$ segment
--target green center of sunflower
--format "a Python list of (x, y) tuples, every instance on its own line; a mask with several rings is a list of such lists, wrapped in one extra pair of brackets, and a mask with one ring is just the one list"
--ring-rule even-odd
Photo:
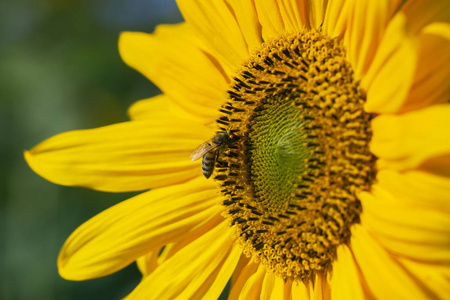
[(277, 95), (267, 99), (261, 104), (259, 113), (255, 113), (249, 129), (247, 156), (250, 160), (250, 179), (254, 188), (254, 197), (260, 199), (260, 203), (267, 209), (274, 212), (284, 208), (286, 204), (292, 202), (291, 195), (296, 192), (297, 186), (300, 182), (299, 177), (306, 171), (305, 160), (315, 158), (307, 144), (310, 140), (307, 135), (300, 134), (305, 123), (301, 118), (301, 111), (290, 103), (285, 100), (283, 95)]
[(221, 131), (227, 131), (232, 141), (219, 152), (214, 177), (219, 184), (224, 198), (225, 216), (229, 219), (247, 256), (259, 261), (276, 274), (286, 279), (303, 280), (311, 278), (318, 271), (327, 271), (335, 258), (337, 246), (349, 241), (351, 225), (358, 222), (362, 207), (356, 196), (358, 192), (370, 189), (375, 173), (374, 163), (376, 158), (369, 151), (368, 144), (371, 138), (370, 121), (373, 116), (363, 111), (364, 97), (353, 77), (353, 72), (337, 39), (331, 39), (315, 31), (306, 31), (282, 37), (264, 44), (239, 71), (228, 92), (229, 99), (221, 109), (222, 115), (217, 121)]

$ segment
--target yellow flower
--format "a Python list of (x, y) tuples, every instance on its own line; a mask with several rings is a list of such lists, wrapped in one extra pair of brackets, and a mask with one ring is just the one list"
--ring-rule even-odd
[[(119, 49), (124, 61), (158, 85), (164, 94), (137, 102), (128, 110), (132, 121), (94, 129), (62, 133), (43, 142), (24, 154), (28, 163), (40, 176), (58, 184), (80, 186), (111, 192), (150, 190), (110, 208), (80, 226), (68, 239), (60, 252), (58, 266), (61, 276), (70, 280), (84, 280), (108, 275), (136, 261), (143, 275), (142, 281), (130, 295), (129, 299), (216, 299), (231, 279), (230, 299), (302, 299), (313, 298), (360, 299), (364, 298), (397, 299), (446, 298), (450, 293), (450, 105), (450, 9), (448, 1), (297, 1), (222, 1), (179, 0), (179, 7), (186, 21), (182, 24), (159, 26), (153, 35), (126, 32), (121, 35)], [(193, 163), (189, 157), (191, 151), (217, 134), (223, 142), (210, 141), (209, 157), (216, 159), (214, 173), (209, 180), (203, 178), (200, 161)], [(203, 169), (211, 170), (206, 160)]]

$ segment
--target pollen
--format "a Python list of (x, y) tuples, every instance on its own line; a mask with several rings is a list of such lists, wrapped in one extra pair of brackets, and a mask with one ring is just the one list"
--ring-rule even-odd
[(246, 255), (263, 264), (270, 271), (285, 279), (308, 280), (318, 271), (331, 271), (331, 265), (336, 256), (336, 247), (349, 242), (351, 225), (359, 222), (362, 209), (356, 194), (362, 191), (369, 190), (374, 179), (376, 158), (370, 152), (368, 146), (371, 136), (370, 121), (374, 116), (363, 111), (365, 97), (353, 75), (352, 67), (345, 59), (345, 51), (338, 40), (329, 38), (314, 30), (305, 30), (299, 33), (284, 36), (264, 43), (248, 60), (237, 73), (227, 93), (227, 102), (219, 109), (222, 114), (217, 121), (220, 131), (228, 132), (234, 141), (229, 147), (218, 156), (213, 177), (217, 182), (223, 196), (224, 215), (229, 220)]

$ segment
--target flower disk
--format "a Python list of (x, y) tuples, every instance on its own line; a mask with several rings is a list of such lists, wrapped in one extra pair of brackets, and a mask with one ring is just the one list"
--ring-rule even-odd
[(268, 270), (286, 279), (305, 280), (311, 279), (315, 271), (329, 269), (336, 255), (336, 246), (349, 241), (351, 225), (358, 222), (362, 207), (356, 195), (360, 191), (369, 190), (375, 174), (374, 167), (375, 157), (369, 152), (368, 145), (371, 138), (370, 120), (374, 117), (363, 110), (364, 97), (354, 79), (350, 64), (344, 59), (345, 54), (338, 40), (329, 38), (314, 30), (305, 30), (266, 43), (250, 58), (238, 73), (228, 93), (229, 99), (221, 109), (222, 116), (217, 120), (220, 130), (229, 132), (234, 142), (219, 155), (214, 178), (220, 184), (222, 194), (227, 198), (223, 202), (226, 216), (234, 227), (245, 254), (264, 264)]

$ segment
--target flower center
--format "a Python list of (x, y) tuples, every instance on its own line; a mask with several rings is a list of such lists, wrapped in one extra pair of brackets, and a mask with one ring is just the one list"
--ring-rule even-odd
[(290, 101), (285, 101), (285, 96), (279, 95), (266, 99), (260, 107), (260, 111), (255, 113), (249, 129), (248, 144), (246, 156), (250, 159), (249, 168), (250, 181), (253, 186), (254, 198), (260, 199), (260, 203), (268, 210), (273, 212), (282, 211), (287, 203), (293, 204), (291, 195), (295, 194), (298, 188), (299, 178), (307, 169), (304, 160), (314, 160), (315, 156), (311, 147), (306, 146), (311, 139), (306, 135), (301, 135), (305, 122), (301, 118), (301, 111), (296, 107), (291, 105)]
[(369, 151), (368, 144), (371, 138), (370, 121), (373, 116), (363, 111), (364, 97), (353, 77), (353, 71), (338, 40), (329, 38), (316, 31), (304, 30), (266, 43), (245, 63), (232, 83), (227, 103), (221, 108), (222, 115), (217, 121), (221, 131), (228, 132), (233, 142), (218, 155), (214, 177), (219, 184), (224, 198), (225, 216), (229, 219), (247, 256), (261, 262), (270, 270), (282, 277), (303, 280), (311, 278), (318, 271), (328, 271), (335, 257), (337, 245), (349, 242), (351, 225), (358, 222), (362, 207), (356, 196), (358, 192), (370, 189), (375, 173), (374, 163), (376, 158)]

